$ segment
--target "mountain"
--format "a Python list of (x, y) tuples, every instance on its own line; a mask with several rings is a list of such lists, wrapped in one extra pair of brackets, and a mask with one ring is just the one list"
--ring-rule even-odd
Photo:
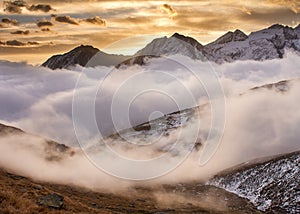
[(66, 68), (72, 65), (78, 64), (82, 66), (85, 66), (88, 62), (88, 61), (100, 50), (91, 46), (86, 46), (82, 45), (78, 47), (77, 47), (70, 51), (61, 55), (55, 55), (50, 58), (45, 62), (41, 65), (52, 69), (57, 69)]
[(300, 35), (299, 26), (294, 29), (290, 27), (276, 24), (268, 28), (259, 31), (253, 32), (247, 37), (243, 32), (237, 30), (233, 32), (229, 32), (212, 43), (208, 44), (204, 47), (204, 53), (208, 60), (213, 61), (217, 63), (230, 62), (237, 60), (265, 60), (269, 59), (282, 58), (286, 50), (289, 49), (295, 51), (300, 52)]
[(273, 213), (300, 213), (300, 206), (299, 202), (300, 190), (300, 151), (287, 154), (268, 158), (268, 160), (255, 160), (227, 170), (215, 176), (209, 183), (210, 184), (219, 187), (248, 199), (260, 210)]
[[(43, 158), (50, 162), (52, 161), (56, 161), (62, 158), (69, 157), (67, 156), (72, 156), (75, 152), (69, 147), (64, 144), (58, 143), (54, 141), (46, 139), (44, 139), (40, 137), (29, 134), (18, 128), (10, 126), (5, 125), (0, 123), (0, 138), (10, 137), (15, 136), (23, 136), (24, 138), (32, 136), (33, 137), (39, 138), (41, 141), (42, 147), (44, 151), (43, 156), (44, 154)], [(26, 142), (25, 141), (23, 146), (32, 149), (32, 151), (37, 150), (39, 145), (30, 145), (30, 143)]]
[(103, 52), (98, 49), (91, 46), (89, 46), (81, 45), (68, 52), (61, 55), (55, 55), (50, 58), (45, 62), (42, 65), (42, 66), (50, 68), (54, 70), (55, 69), (67, 68), (71, 66), (73, 66), (77, 64), (83, 66), (91, 67), (99, 65), (109, 66), (113, 66), (118, 64), (123, 61), (129, 58), (128, 56), (109, 54)]
[(261, 61), (271, 59), (282, 58), (287, 50), (300, 53), (300, 25), (294, 28), (277, 24), (275, 24), (267, 28), (246, 35), (245, 33), (238, 29), (233, 32), (230, 31), (214, 41), (204, 46), (194, 38), (175, 33), (170, 37), (156, 38), (132, 56), (128, 56), (108, 54), (90, 46), (80, 46), (62, 55), (57, 55), (53, 56), (41, 65), (52, 69), (61, 68), (66, 68), (70, 66), (78, 64), (82, 66), (95, 66), (99, 65), (110, 66), (119, 66), (123, 64), (129, 65), (136, 64), (142, 65), (146, 63), (148, 58), (176, 55), (182, 55), (197, 60), (206, 60), (220, 64), (227, 62), (233, 62), (237, 60), (256, 60)]
[(203, 59), (202, 55), (201, 50), (202, 52), (203, 47), (198, 41), (190, 37), (187, 37), (176, 33), (169, 37), (164, 37), (155, 39), (144, 47), (144, 48), (138, 51), (133, 57), (144, 56), (166, 56), (179, 54), (190, 57), (190, 58), (195, 59)]

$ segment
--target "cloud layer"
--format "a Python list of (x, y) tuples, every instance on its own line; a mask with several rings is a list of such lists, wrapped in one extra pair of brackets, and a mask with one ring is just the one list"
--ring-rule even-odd
[[(38, 179), (63, 183), (72, 183), (91, 188), (105, 188), (108, 184), (117, 188), (129, 185), (100, 171), (88, 161), (78, 147), (73, 127), (72, 114), (72, 102), (74, 94), (74, 89), (77, 83), (76, 93), (84, 95), (80, 104), (84, 104), (95, 98), (90, 93), (101, 82), (101, 87), (96, 98), (96, 117), (99, 121), (99, 128), (112, 129), (112, 123), (109, 119), (111, 111), (111, 98), (115, 96), (118, 105), (117, 112), (123, 112), (126, 102), (131, 100), (130, 110), (133, 114), (129, 113), (132, 124), (138, 124), (147, 120), (151, 112), (158, 111), (166, 113), (174, 111), (174, 106), (169, 98), (173, 97), (177, 104), (182, 103), (188, 106), (194, 104), (188, 102), (185, 87), (193, 94), (198, 102), (207, 103), (207, 98), (194, 74), (190, 73), (182, 67), (169, 61), (167, 67), (165, 59), (155, 59), (147, 66), (122, 67), (120, 71), (109, 67), (86, 68), (76, 67), (72, 70), (59, 70), (53, 71), (46, 68), (36, 67), (18, 63), (0, 62), (0, 118), (2, 123), (8, 123), (21, 128), (29, 132), (47, 137), (74, 147), (74, 154), (70, 156), (62, 156), (60, 161), (49, 162), (45, 157), (44, 141), (38, 137), (28, 136), (12, 136), (0, 139), (1, 145), (0, 166), (5, 167), (18, 172)], [(220, 65), (212, 65), (219, 77), (226, 95), (226, 126), (221, 144), (215, 155), (206, 165), (199, 167), (198, 161), (202, 151), (194, 151), (184, 163), (171, 173), (159, 179), (150, 182), (179, 182), (197, 179), (204, 179), (223, 169), (242, 162), (261, 157), (294, 151), (300, 149), (298, 128), (300, 123), (300, 111), (298, 105), (298, 101), (300, 97), (300, 61), (298, 55), (288, 54), (286, 58), (262, 62), (252, 61), (246, 61)], [(197, 74), (203, 73), (203, 62), (197, 62), (181, 56), (177, 56), (171, 59), (186, 64)], [(286, 79), (297, 79), (287, 82), (283, 91), (270, 87), (248, 90), (254, 87)], [(189, 142), (195, 126), (193, 120), (181, 129), (182, 140)], [(143, 158), (152, 151), (143, 146), (141, 153), (131, 149), (129, 154), (137, 158)], [(131, 95), (140, 92), (142, 88), (150, 88), (166, 92), (168, 96), (162, 93), (152, 92), (139, 94), (134, 100), (129, 99)], [(211, 118), (209, 109), (203, 109), (201, 120), (203, 124), (202, 132), (209, 128), (206, 117)], [(177, 132), (171, 132), (169, 136), (161, 139), (166, 142), (176, 138)], [(82, 133), (94, 131), (86, 127), (82, 127)], [(41, 175), (40, 170), (47, 168), (46, 172)], [(76, 83), (79, 77), (83, 78), (82, 82)], [(86, 117), (87, 112), (82, 112), (81, 116)], [(147, 76), (138, 76), (143, 72)], [(182, 85), (175, 82), (179, 80)]]

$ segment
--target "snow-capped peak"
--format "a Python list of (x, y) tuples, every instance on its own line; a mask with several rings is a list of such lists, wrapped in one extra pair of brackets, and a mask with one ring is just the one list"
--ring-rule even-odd
[(187, 56), (193, 59), (201, 59), (202, 55), (201, 51), (203, 47), (197, 40), (193, 39), (194, 38), (184, 36), (177, 33), (176, 33), (169, 37), (164, 37), (155, 39), (134, 55), (134, 57), (143, 56), (164, 56), (180, 54), (181, 55)]
[(248, 37), (245, 33), (238, 29), (233, 32), (230, 31), (225, 34), (212, 43), (210, 44), (224, 44), (230, 42), (243, 41), (247, 39)]

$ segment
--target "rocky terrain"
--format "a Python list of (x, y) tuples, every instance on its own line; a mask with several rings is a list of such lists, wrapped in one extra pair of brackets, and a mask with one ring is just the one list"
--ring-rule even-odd
[(166, 185), (151, 187), (134, 187), (118, 193), (112, 193), (105, 191), (93, 191), (77, 187), (39, 182), (1, 170), (0, 171), (0, 212), (3, 213), (158, 213), (239, 213), (260, 213), (248, 201), (233, 194), (212, 186), (199, 185), (193, 188), (186, 184), (170, 185)]

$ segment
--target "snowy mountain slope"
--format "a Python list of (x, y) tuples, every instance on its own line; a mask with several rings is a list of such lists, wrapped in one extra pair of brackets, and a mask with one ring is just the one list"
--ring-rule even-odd
[[(201, 107), (195, 107), (171, 113), (150, 121), (141, 124), (131, 128), (124, 129), (109, 136), (104, 139), (105, 143), (110, 145), (110, 147), (117, 149), (122, 148), (126, 150), (135, 150), (137, 145), (142, 147), (145, 145), (152, 145), (152, 149), (156, 154), (159, 153), (171, 152), (174, 156), (178, 155), (181, 151), (186, 150), (192, 151), (194, 149), (198, 150), (201, 146), (201, 141), (200, 137), (196, 142), (187, 142), (180, 139), (180, 135), (184, 135), (184, 130), (180, 129), (189, 125), (190, 122), (197, 117), (200, 112)], [(176, 149), (171, 149), (175, 141), (176, 142), (181, 145)], [(173, 136), (170, 138), (168, 137)], [(156, 142), (153, 144), (151, 143)]]
[(205, 55), (209, 60), (219, 63), (228, 62), (232, 62), (236, 60), (246, 60), (250, 59), (255, 60), (265, 60), (269, 59), (282, 58), (287, 48), (296, 51), (300, 51), (299, 46), (300, 33), (298, 29), (300, 27), (294, 29), (290, 27), (276, 24), (268, 28), (255, 32), (251, 33), (248, 37), (240, 31), (230, 32), (221, 37), (214, 42), (209, 44), (204, 47)]
[(248, 36), (240, 30), (230, 31), (225, 34), (212, 43), (203, 46), (194, 39), (190, 37), (186, 37), (177, 33), (168, 38), (166, 37), (155, 39), (134, 55), (135, 56), (141, 56), (145, 55), (156, 56), (167, 56), (179, 54), (190, 57), (190, 58), (204, 60), (204, 56), (209, 60), (217, 63), (232, 62), (236, 60), (258, 60), (260, 61), (269, 59), (282, 58), (286, 50), (288, 49), (299, 52), (300, 50), (300, 27), (293, 28), (286, 26), (276, 24), (264, 29), (252, 33)]
[(133, 57), (142, 56), (162, 56), (175, 55), (179, 54), (182, 55), (187, 56), (193, 59), (202, 59), (203, 57), (201, 50), (202, 50), (203, 46), (193, 38), (184, 36), (177, 33), (176, 33), (169, 37), (169, 38), (165, 36), (165, 37), (155, 39), (144, 47), (144, 48), (138, 51)]
[(300, 213), (300, 151), (288, 154), (269, 158), (269, 160), (256, 160), (227, 170), (214, 177), (209, 183), (210, 184), (224, 189), (230, 192), (232, 192), (240, 196), (249, 199), (259, 210), (275, 213)]

